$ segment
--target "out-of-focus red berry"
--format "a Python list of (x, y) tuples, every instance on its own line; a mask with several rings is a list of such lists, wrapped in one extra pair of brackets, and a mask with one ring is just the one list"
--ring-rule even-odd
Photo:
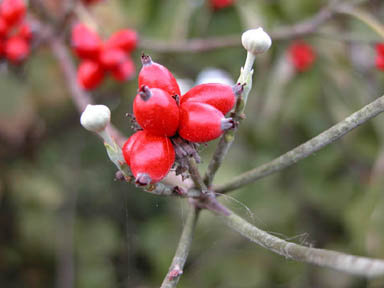
[(9, 32), (9, 26), (7, 22), (0, 16), (0, 37), (6, 37)]
[(32, 37), (33, 34), (29, 24), (28, 23), (24, 23), (22, 24), (21, 24), (17, 31), (16, 35), (25, 39), (28, 41), (30, 41)]
[(90, 90), (96, 87), (101, 83), (104, 78), (104, 72), (102, 67), (99, 63), (89, 60), (85, 60), (80, 64), (78, 68), (77, 79), (79, 83), (84, 89), (89, 90)]
[(311, 67), (315, 60), (316, 56), (314, 51), (311, 46), (301, 41), (297, 41), (290, 46), (289, 51), (289, 56), (296, 70), (300, 72), (303, 72), (307, 70)]
[(376, 44), (376, 50), (377, 54), (384, 55), (384, 43), (380, 43)]
[(78, 24), (73, 27), (72, 32), (72, 46), (79, 57), (85, 59), (97, 59), (101, 50), (102, 46), (102, 42), (98, 34), (83, 24)]
[(26, 10), (26, 6), (24, 2), (24, 0), (3, 0), (3, 1), (0, 5), (0, 16), (10, 25), (12, 25), (18, 22), (24, 17)]
[(230, 6), (233, 5), (234, 1), (235, 0), (210, 0), (210, 5), (213, 10), (219, 10)]
[(375, 64), (377, 69), (383, 71), (384, 71), (384, 54), (378, 54), (377, 56), (376, 54)]
[(108, 39), (105, 45), (106, 47), (111, 48), (116, 48), (121, 49), (128, 53), (132, 52), (136, 47), (138, 40), (137, 32), (131, 29), (124, 29), (116, 32)]
[(14, 36), (6, 40), (5, 47), (5, 54), (7, 59), (12, 62), (16, 64), (17, 64), (25, 60), (29, 53), (30, 49), (29, 44), (26, 39), (23, 38), (18, 36)]
[(122, 82), (126, 81), (130, 79), (134, 76), (136, 70), (133, 61), (128, 57), (122, 64), (118, 65), (118, 67), (113, 70), (112, 69), (112, 74), (113, 78), (117, 81)]
[(123, 50), (114, 48), (106, 48), (100, 53), (100, 57), (99, 60), (103, 67), (108, 70), (112, 70), (117, 68), (120, 65), (127, 59), (127, 55), (126, 54)]

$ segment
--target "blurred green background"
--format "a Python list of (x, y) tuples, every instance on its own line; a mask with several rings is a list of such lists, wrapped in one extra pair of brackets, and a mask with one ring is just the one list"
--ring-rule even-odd
[[(115, 166), (108, 161), (104, 148), (99, 139), (82, 128), (60, 68), (47, 47), (39, 47), (23, 67), (14, 71), (1, 64), (0, 87), (0, 287), (9, 288), (34, 287), (82, 288), (159, 287), (172, 259), (186, 213), (185, 199), (161, 198), (145, 193), (131, 185), (114, 181)], [(317, 58), (312, 68), (303, 73), (294, 73), (286, 54), (287, 48), (294, 40), (274, 41), (272, 50), (257, 59), (254, 76), (254, 88), (249, 98), (246, 119), (241, 126), (235, 143), (214, 183), (225, 183), (234, 176), (268, 161), (304, 142), (383, 94), (384, 74), (374, 67), (374, 44), (379, 38), (364, 24), (348, 16), (339, 15), (320, 29), (322, 33), (302, 38), (316, 50)], [(296, 243), (360, 255), (384, 258), (384, 202), (383, 189), (384, 135), (383, 116), (379, 116), (335, 143), (294, 166), (223, 197), (221, 201), (255, 225), (273, 234)], [(105, 36), (121, 28), (128, 27), (136, 29), (141, 37), (171, 42), (193, 37), (205, 38), (239, 34), (239, 46), (200, 53), (157, 53), (148, 47), (137, 49), (132, 56), (139, 70), (141, 51), (150, 54), (154, 60), (168, 67), (177, 77), (195, 80), (200, 71), (208, 67), (222, 68), (236, 81), (246, 54), (240, 43), (241, 31), (261, 25), (268, 31), (283, 25), (290, 25), (311, 16), (328, 2), (317, 0), (281, 0), (237, 1), (234, 6), (213, 12), (204, 0), (107, 0), (90, 9)], [(229, 229), (208, 212), (203, 212), (199, 220), (191, 253), (178, 287), (215, 287), (228, 288), (273, 287), (384, 287), (383, 282), (373, 281), (287, 260), (253, 244)], [(129, 136), (132, 132), (125, 113), (132, 111), (132, 103), (137, 87), (137, 78), (124, 84), (108, 81), (92, 94), (96, 102), (108, 105), (113, 112), (112, 122)], [(368, 1), (365, 9), (384, 23), (384, 6), (382, 1)], [(206, 167), (215, 144), (211, 142), (202, 152), (202, 168)]]

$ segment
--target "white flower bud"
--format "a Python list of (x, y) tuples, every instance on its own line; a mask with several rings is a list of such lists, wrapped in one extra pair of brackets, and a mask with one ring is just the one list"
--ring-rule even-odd
[(103, 131), (109, 123), (110, 121), (110, 117), (111, 113), (109, 108), (107, 106), (103, 105), (87, 105), (86, 109), (83, 112), (81, 116), (80, 121), (81, 125), (86, 129), (93, 132), (99, 133)]
[(267, 51), (270, 47), (272, 43), (272, 41), (269, 35), (260, 27), (256, 29), (254, 29), (248, 30), (242, 34), (242, 44), (245, 49), (249, 52), (255, 55), (263, 53)]

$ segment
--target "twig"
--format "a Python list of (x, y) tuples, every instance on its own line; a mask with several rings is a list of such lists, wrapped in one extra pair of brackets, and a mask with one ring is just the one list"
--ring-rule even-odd
[(309, 263), (333, 269), (352, 274), (368, 277), (376, 277), (384, 275), (384, 261), (382, 260), (364, 257), (360, 257), (346, 254), (329, 250), (307, 247), (283, 240), (268, 233), (252, 225), (234, 213), (229, 216), (223, 216), (219, 217), (225, 222), (225, 224), (245, 237), (263, 247), (288, 259)]
[[(150, 50), (155, 52), (176, 53), (183, 53), (190, 52), (190, 53), (207, 51), (222, 48), (238, 47), (242, 44), (238, 35), (229, 35), (231, 36), (215, 37), (211, 37), (207, 39), (196, 38), (185, 41), (169, 43), (169, 41), (165, 41), (141, 38), (139, 45), (140, 49)], [(269, 33), (271, 37), (274, 41), (279, 40), (285, 40), (300, 37), (317, 31), (321, 25), (334, 16), (335, 12), (332, 5), (328, 5), (313, 16), (305, 20), (293, 25), (284, 26), (273, 30)]]
[(316, 152), (322, 148), (334, 142), (352, 130), (381, 113), (384, 111), (384, 96), (382, 96), (351, 115), (345, 119), (317, 136), (275, 159), (268, 163), (262, 165), (240, 175), (236, 177), (226, 184), (220, 185), (214, 188), (215, 192), (220, 193), (225, 193), (239, 188), (252, 182), (288, 167)]
[(194, 183), (195, 187), (203, 193), (207, 191), (207, 188), (203, 181), (198, 169), (198, 168), (194, 159), (190, 157), (188, 160), (188, 163), (189, 173)]
[(192, 242), (194, 232), (199, 212), (199, 209), (191, 205), (189, 209), (189, 213), (181, 235), (177, 249), (171, 265), (167, 274), (162, 283), (161, 288), (171, 288), (176, 287), (180, 277), (183, 272), (183, 268), (188, 256)]

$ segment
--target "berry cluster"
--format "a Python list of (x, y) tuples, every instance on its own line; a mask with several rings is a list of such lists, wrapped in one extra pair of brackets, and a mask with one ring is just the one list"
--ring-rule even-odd
[(376, 68), (380, 70), (384, 71), (384, 43), (380, 43), (376, 44), (376, 61), (375, 59)]
[(29, 53), (30, 49), (30, 41), (32, 37), (32, 33), (30, 27), (27, 23), (23, 22), (26, 14), (26, 6), (23, 0), (3, 0), (0, 5), (0, 57), (4, 57), (14, 64), (18, 64), (24, 60), (25, 60)]
[(195, 143), (207, 142), (216, 139), (226, 130), (234, 127), (234, 121), (230, 118), (223, 117), (232, 109), (236, 100), (236, 96), (243, 90), (241, 85), (232, 86), (214, 83), (203, 84), (196, 86), (180, 97), (180, 90), (175, 78), (167, 68), (152, 61), (150, 57), (143, 55), (142, 60), (143, 66), (138, 76), (139, 91), (134, 100), (133, 109), (135, 118), (138, 124), (143, 130), (137, 132), (130, 137), (123, 146), (123, 154), (126, 162), (130, 167), (138, 185), (144, 185), (157, 182), (166, 176), (174, 164), (176, 160), (193, 155), (193, 148)]
[(117, 31), (107, 40), (103, 42), (98, 34), (83, 24), (76, 24), (72, 30), (72, 47), (77, 55), (82, 61), (78, 68), (77, 78), (80, 85), (87, 90), (91, 90), (99, 86), (109, 71), (116, 81), (123, 82), (131, 78), (135, 72), (135, 66), (129, 54), (136, 48), (138, 38), (137, 33), (133, 30), (129, 29), (125, 29)]
[(311, 68), (315, 60), (316, 56), (315, 52), (310, 45), (304, 42), (300, 41), (296, 41), (290, 46), (289, 51), (289, 56), (291, 61), (293, 65), (297, 71), (302, 72), (306, 71)]

